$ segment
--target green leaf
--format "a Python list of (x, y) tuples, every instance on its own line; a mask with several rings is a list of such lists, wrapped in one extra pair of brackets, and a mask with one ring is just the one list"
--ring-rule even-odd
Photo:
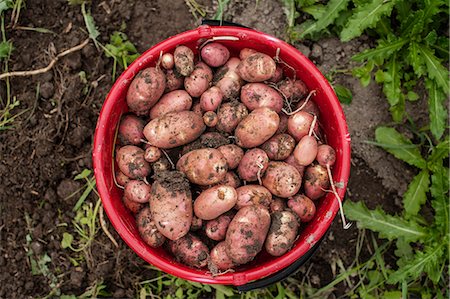
[(409, 281), (418, 279), (425, 271), (431, 280), (436, 283), (439, 281), (441, 274), (441, 267), (440, 262), (444, 254), (443, 243), (440, 243), (440, 245), (434, 246), (426, 246), (423, 251), (417, 251), (413, 259), (406, 265), (398, 269), (397, 271), (390, 275), (387, 282), (390, 284), (395, 284), (404, 280)]
[(91, 175), (92, 171), (88, 169), (84, 169), (81, 173), (76, 176), (75, 176), (74, 180), (86, 179)]
[(438, 228), (442, 235), (444, 236), (448, 235), (450, 222), (449, 217), (449, 210), (450, 204), (448, 199), (449, 185), (449, 168), (441, 166), (436, 172), (432, 174), (431, 179), (431, 185), (430, 189), (432, 197), (431, 204), (435, 212), (434, 222), (434, 226)]
[(12, 43), (8, 41), (4, 42), (0, 42), (0, 59), (9, 58), (10, 55), (14, 48)]
[(375, 132), (375, 138), (378, 143), (382, 144), (381, 146), (387, 151), (393, 155), (397, 158), (413, 166), (423, 169), (426, 167), (426, 162), (421, 155), (418, 147), (411, 147), (413, 143), (393, 128), (385, 127), (378, 127)]
[(300, 39), (317, 32), (320, 32), (329, 26), (338, 17), (340, 12), (346, 9), (348, 4), (349, 0), (330, 0), (326, 6), (326, 10), (322, 14), (318, 15), (317, 21), (313, 22), (305, 22), (300, 25), (295, 27), (295, 31), (299, 32)]
[(409, 185), (407, 190), (403, 196), (403, 204), (405, 212), (405, 217), (408, 218), (417, 215), (420, 210), (421, 206), (425, 203), (427, 198), (426, 193), (428, 192), (430, 180), (429, 179), (429, 173), (427, 169), (423, 169), (419, 174), (415, 176)]
[(395, 251), (394, 250), (395, 255), (400, 258), (397, 260), (397, 264), (400, 268), (401, 267), (407, 263), (409, 259), (413, 258), (413, 251), (411, 246), (410, 243), (405, 241), (405, 239), (400, 236), (396, 241), (396, 245), (397, 247)]
[(94, 19), (90, 13), (91, 12), (87, 12), (85, 7), (86, 3), (84, 2), (83, 1), (81, 8), (85, 23), (87, 30), (88, 30), (89, 36), (94, 42), (97, 47), (98, 47), (97, 40), (97, 38), (100, 34), (96, 27)]
[(307, 7), (303, 8), (302, 11), (307, 13), (313, 16), (314, 19), (316, 20), (320, 19), (322, 15), (326, 12), (327, 8), (326, 6), (321, 4), (316, 4), (318, 5), (314, 5)]
[(415, 74), (419, 77), (421, 77), (425, 72), (425, 63), (421, 54), (419, 50), (420, 45), (415, 42), (411, 42), (408, 48), (408, 53), (406, 57), (406, 61), (412, 66)]
[(74, 238), (73, 237), (70, 233), (64, 232), (63, 234), (63, 238), (61, 242), (61, 246), (63, 249), (70, 248), (72, 244)]
[(378, 46), (375, 48), (366, 50), (353, 56), (352, 60), (358, 61), (373, 60), (377, 59), (383, 61), (388, 59), (394, 53), (398, 51), (406, 44), (407, 44), (408, 40), (401, 38), (396, 39), (398, 40), (392, 41), (380, 40)]
[(382, 296), (381, 298), (388, 299), (402, 299), (402, 292), (400, 291), (385, 291)]
[(397, 103), (389, 108), (389, 110), (391, 113), (392, 118), (395, 122), (399, 123), (403, 120), (405, 113), (405, 98), (403, 94), (400, 94)]
[(5, 11), (9, 9), (13, 8), (13, 1), (11, 0), (0, 0), (0, 15)]
[(359, 6), (354, 10), (354, 14), (350, 18), (345, 28), (341, 31), (340, 36), (341, 40), (345, 42), (350, 40), (361, 35), (365, 29), (375, 27), (380, 19), (384, 16), (389, 16), (396, 2), (397, 1), (391, 0), (374, 0), (369, 2), (364, 5)]
[(401, 67), (400, 66), (399, 61), (397, 61), (397, 55), (394, 54), (386, 65), (386, 72), (388, 76), (384, 79), (383, 91), (387, 98), (390, 105), (393, 106), (397, 104), (400, 100), (401, 89), (400, 72)]
[(428, 167), (431, 171), (436, 172), (442, 171), (443, 159), (449, 157), (449, 151), (450, 145), (448, 135), (447, 138), (436, 146), (434, 147), (432, 152), (427, 161)]
[(230, 297), (234, 295), (233, 289), (229, 287), (222, 285), (211, 285), (212, 288), (216, 289), (217, 292), (220, 292), (224, 294), (225, 296)]
[(425, 36), (424, 40), (428, 46), (431, 46), (436, 43), (437, 39), (437, 34), (435, 30), (432, 30), (432, 31), (428, 33), (426, 37)]
[[(295, 25), (295, 21), (296, 19), (299, 15), (296, 9), (294, 0), (284, 0), (282, 1), (283, 5), (283, 9), (287, 19), (288, 26), (291, 28)], [(216, 14), (215, 19), (222, 19), (223, 15), (223, 8), (222, 10), (222, 14), (220, 14), (219, 9)], [(222, 1), (219, 1), (219, 8), (223, 7)]]
[(447, 121), (448, 113), (445, 104), (447, 98), (443, 92), (438, 88), (436, 82), (428, 79), (425, 81), (425, 85), (428, 91), (428, 105), (430, 121), (430, 130), (437, 140), (441, 138), (445, 130)]
[(352, 100), (352, 92), (347, 88), (341, 85), (337, 84), (333, 86), (333, 87), (338, 97), (340, 102), (344, 104), (351, 104)]
[(392, 216), (385, 213), (382, 209), (378, 208), (374, 210), (369, 210), (362, 201), (356, 202), (346, 201), (344, 208), (346, 217), (354, 221), (358, 221), (358, 227), (372, 230), (379, 233), (380, 238), (386, 238), (390, 240), (398, 239), (401, 235), (406, 241), (411, 242), (417, 241), (423, 239), (427, 236), (427, 231), (416, 222), (412, 220), (406, 220), (397, 216)]
[(417, 101), (419, 99), (419, 95), (416, 92), (412, 91), (408, 91), (407, 96), (408, 100), (412, 102)]
[(431, 49), (425, 46), (421, 46), (423, 47), (419, 47), (419, 50), (422, 55), (426, 65), (428, 76), (429, 78), (434, 79), (438, 86), (440, 88), (447, 94), (449, 94), (449, 87), (448, 83), (449, 77), (449, 73), (447, 69), (441, 64), (440, 60), (436, 57)]

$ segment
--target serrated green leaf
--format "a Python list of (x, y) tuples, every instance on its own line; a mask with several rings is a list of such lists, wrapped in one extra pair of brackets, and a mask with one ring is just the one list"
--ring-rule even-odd
[(317, 20), (321, 18), (324, 13), (326, 12), (327, 8), (326, 6), (321, 4), (316, 4), (318, 5), (315, 5), (303, 8), (302, 11), (307, 13), (313, 16), (313, 18)]
[(420, 226), (417, 222), (410, 220), (409, 221), (397, 216), (392, 216), (387, 214), (379, 208), (374, 210), (370, 210), (365, 206), (363, 202), (356, 202), (346, 201), (344, 208), (345, 214), (348, 218), (354, 221), (357, 221), (358, 227), (372, 230), (378, 232), (380, 237), (392, 240), (396, 239), (401, 235), (407, 242), (412, 242), (420, 240), (426, 237), (427, 235), (426, 229)]
[(449, 169), (441, 165), (441, 167), (435, 170), (438, 170), (432, 174), (431, 179), (431, 183), (430, 190), (432, 197), (431, 204), (433, 208), (435, 213), (434, 222), (434, 226), (438, 229), (440, 233), (444, 236), (448, 235), (449, 231), (449, 210), (450, 204), (448, 199), (449, 185)]
[(397, 264), (400, 268), (401, 267), (407, 263), (413, 256), (413, 251), (411, 246), (410, 243), (405, 241), (400, 235), (399, 237), (396, 241), (396, 250), (394, 251), (395, 255), (400, 258), (397, 260)]
[(418, 214), (422, 205), (425, 203), (427, 198), (426, 193), (428, 192), (430, 180), (429, 179), (429, 173), (427, 169), (424, 169), (416, 175), (410, 183), (406, 191), (403, 196), (403, 204), (405, 212), (405, 216), (407, 219)]
[(440, 245), (432, 247), (433, 246), (428, 246), (422, 251), (417, 251), (413, 259), (406, 265), (400, 268), (389, 277), (387, 282), (390, 284), (395, 284), (403, 280), (408, 281), (415, 280), (419, 278), (425, 271), (431, 280), (436, 283), (438, 282), (441, 275), (441, 264), (440, 266), (441, 259), (444, 254), (442, 242)]
[(380, 40), (378, 46), (375, 48), (366, 50), (353, 56), (352, 60), (358, 61), (373, 60), (377, 59), (383, 61), (389, 58), (394, 53), (400, 50), (403, 46), (407, 44), (408, 40), (401, 38), (394, 41), (390, 41)]
[(338, 17), (340, 12), (346, 9), (348, 4), (349, 0), (330, 0), (326, 6), (326, 11), (323, 12), (315, 22), (305, 22), (300, 25), (295, 27), (295, 31), (299, 33), (300, 38), (303, 38), (312, 34), (323, 30), (329, 26)]
[(394, 54), (386, 65), (386, 73), (389, 75), (385, 79), (383, 83), (383, 91), (387, 98), (390, 105), (393, 106), (397, 104), (400, 100), (401, 89), (400, 72), (401, 66), (400, 68), (400, 63), (397, 59), (397, 55)]
[(424, 39), (424, 40), (428, 46), (430, 46), (436, 43), (437, 39), (437, 34), (435, 30), (432, 30), (432, 31), (428, 33)]
[(421, 155), (418, 147), (411, 147), (413, 143), (393, 128), (385, 127), (378, 127), (375, 132), (375, 138), (378, 143), (382, 144), (381, 146), (387, 151), (393, 155), (397, 158), (413, 166), (423, 169), (426, 167), (426, 162)]
[(379, 69), (375, 72), (375, 81), (378, 83), (380, 83), (384, 82), (385, 78), (383, 70)]
[(389, 110), (391, 113), (392, 118), (395, 122), (399, 123), (403, 120), (405, 113), (405, 98), (403, 94), (399, 94), (398, 102), (394, 105), (389, 108)]
[(428, 105), (430, 121), (430, 130), (437, 140), (441, 138), (445, 130), (447, 121), (448, 113), (445, 104), (447, 98), (443, 92), (438, 88), (436, 82), (431, 80), (427, 79), (425, 83), (428, 93)]
[(347, 88), (341, 85), (337, 84), (336, 83), (333, 87), (340, 102), (344, 104), (351, 104), (352, 100), (352, 92)]
[(440, 171), (443, 164), (443, 159), (448, 158), (449, 156), (449, 151), (450, 145), (448, 135), (447, 138), (436, 146), (434, 148), (427, 161), (428, 167), (431, 171), (436, 172)]
[(419, 51), (419, 45), (415, 42), (411, 42), (409, 45), (408, 49), (408, 53), (406, 57), (407, 62), (412, 66), (415, 74), (420, 78), (425, 72), (425, 63), (421, 54)]
[(347, 24), (340, 34), (341, 40), (345, 42), (350, 40), (362, 34), (364, 30), (368, 28), (372, 28), (376, 26), (378, 21), (384, 16), (389, 16), (396, 2), (395, 0), (374, 0), (364, 5), (359, 6), (354, 10), (354, 14), (349, 19)]
[(447, 69), (442, 65), (440, 60), (435, 56), (432, 50), (425, 46), (421, 46), (423, 47), (419, 47), (419, 50), (422, 55), (425, 62), (428, 75), (429, 78), (434, 79), (438, 86), (440, 88), (447, 94), (449, 94), (449, 87), (448, 83), (449, 77), (449, 73)]

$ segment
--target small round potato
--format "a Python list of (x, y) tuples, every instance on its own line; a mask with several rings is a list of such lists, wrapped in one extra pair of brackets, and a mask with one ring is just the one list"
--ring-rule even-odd
[(302, 222), (308, 222), (312, 220), (315, 215), (316, 209), (314, 202), (306, 196), (301, 194), (297, 194), (288, 200), (288, 207), (294, 212), (295, 212)]
[(169, 247), (175, 258), (179, 261), (189, 266), (199, 268), (207, 267), (209, 255), (209, 250), (207, 246), (196, 236), (190, 233), (175, 241), (169, 241)]
[(216, 111), (222, 102), (224, 96), (222, 91), (216, 86), (212, 86), (212, 87), (208, 89), (201, 95), (200, 100), (200, 106), (203, 112), (204, 111)]
[(174, 70), (167, 70), (166, 73), (166, 86), (165, 91), (166, 93), (172, 91), (182, 88), (184, 81), (184, 77), (179, 74)]
[(206, 111), (203, 116), (203, 120), (206, 126), (209, 127), (214, 127), (216, 126), (218, 122), (218, 118), (217, 114), (213, 111)]
[(127, 145), (122, 147), (118, 150), (116, 159), (119, 169), (123, 173), (128, 177), (132, 179), (142, 179), (150, 174), (151, 170), (150, 164), (144, 159), (144, 150), (136, 146), (131, 145)]
[(276, 68), (276, 64), (274, 60), (269, 56), (263, 53), (257, 52), (250, 55), (241, 61), (237, 68), (237, 72), (241, 78), (248, 82), (262, 82), (268, 80), (275, 75)]
[(311, 165), (306, 168), (304, 178), (304, 187), (306, 196), (312, 200), (316, 200), (325, 195), (325, 190), (328, 190), (330, 186), (328, 175), (326, 168), (318, 164), (316, 165)]
[(238, 166), (238, 173), (241, 179), (245, 180), (250, 182), (258, 180), (258, 175), (260, 179), (268, 167), (269, 159), (266, 153), (262, 149), (256, 148), (247, 151), (242, 158)]
[(278, 83), (278, 89), (283, 93), (286, 98), (293, 102), (297, 102), (303, 98), (308, 92), (308, 90), (304, 82), (298, 79), (297, 80), (293, 80), (289, 78), (288, 78)]
[(144, 138), (143, 131), (145, 124), (143, 120), (134, 115), (130, 114), (131, 115), (126, 115), (122, 117), (119, 127), (118, 132), (118, 138), (121, 144), (124, 145), (130, 144), (133, 145), (137, 145), (141, 144), (141, 140)]
[(289, 211), (281, 211), (279, 212), (274, 212), (272, 215), (272, 221), (269, 232), (266, 239), (265, 244), (265, 248), (268, 253), (274, 256), (280, 256), (284, 254), (290, 250), (294, 243), (297, 233), (299, 226), (298, 222), (295, 215)]
[(161, 60), (161, 65), (164, 69), (168, 70), (173, 68), (174, 66), (174, 58), (173, 54), (169, 53), (166, 53), (162, 55)]
[(155, 162), (160, 159), (161, 155), (162, 154), (160, 149), (156, 147), (152, 146), (147, 146), (145, 150), (144, 158), (147, 162), (151, 163)]
[(240, 187), (236, 189), (237, 195), (237, 200), (235, 208), (240, 209), (246, 206), (253, 205), (261, 205), (267, 207), (271, 204), (272, 200), (272, 195), (268, 189), (263, 186), (257, 185), (246, 185)]
[(141, 237), (144, 241), (146, 243), (151, 247), (156, 248), (162, 246), (166, 239), (158, 230), (154, 221), (152, 220), (151, 213), (149, 206), (148, 205), (138, 213), (136, 217), (136, 221), (138, 230)]
[(221, 241), (225, 239), (226, 234), (228, 226), (232, 219), (234, 215), (234, 213), (225, 213), (216, 218), (211, 220), (206, 223), (205, 232), (208, 237), (213, 240), (217, 241)]
[(268, 167), (262, 180), (263, 185), (274, 195), (283, 198), (287, 198), (296, 194), (299, 190), (302, 182), (302, 178), (300, 174), (296, 169), (296, 168), (284, 162), (278, 162), (270, 161)]
[(201, 50), (201, 57), (203, 61), (207, 64), (212, 67), (216, 67), (223, 66), (228, 60), (230, 56), (230, 52), (229, 51), (226, 47), (221, 44), (216, 42), (212, 42), (204, 46)]
[(187, 92), (193, 97), (199, 97), (208, 89), (213, 78), (213, 73), (209, 66), (202, 62), (198, 62), (195, 66), (194, 70), (189, 76), (185, 78), (184, 85)]
[(226, 242), (224, 241), (219, 243), (211, 250), (210, 254), (211, 266), (209, 267), (211, 272), (214, 273), (219, 271), (217, 270), (223, 271), (234, 268), (236, 266), (234, 262), (231, 260), (226, 251)]
[(246, 107), (241, 103), (237, 101), (227, 102), (222, 104), (219, 109), (218, 114), (218, 123), (216, 126), (217, 130), (221, 132), (232, 133), (241, 121), (248, 115), (248, 111)]
[(216, 218), (233, 208), (236, 203), (237, 199), (237, 195), (236, 191), (233, 187), (222, 185), (217, 185), (206, 190), (201, 193), (197, 198), (194, 203), (194, 212), (197, 217), (203, 220), (211, 220)]
[(150, 199), (151, 185), (145, 183), (145, 182), (138, 180), (130, 180), (125, 186), (124, 192), (124, 196), (125, 196), (129, 199), (139, 203), (148, 203)]
[(293, 151), (295, 147), (295, 141), (293, 137), (288, 134), (279, 134), (275, 135), (263, 144), (261, 145), (261, 149), (265, 151), (270, 160), (286, 160)]
[(284, 104), (282, 96), (273, 88), (263, 83), (249, 83), (244, 85), (241, 90), (240, 99), (245, 106), (251, 111), (257, 108), (266, 107), (280, 114)]
[[(311, 126), (314, 118), (311, 114), (308, 113), (303, 111), (300, 111), (290, 116), (288, 120), (288, 132), (297, 142), (301, 140), (304, 136), (308, 135)], [(316, 133), (318, 130), (318, 128), (317, 121), (314, 130)]]
[(233, 144), (228, 144), (230, 145), (225, 145), (218, 147), (218, 150), (222, 153), (224, 157), (227, 161), (228, 169), (234, 169), (238, 166), (244, 155), (244, 151), (239, 147)]
[(192, 105), (192, 99), (190, 95), (184, 90), (175, 90), (168, 93), (164, 94), (158, 102), (154, 105), (150, 111), (149, 116), (150, 114), (150, 119), (154, 119), (162, 116), (168, 113), (175, 112), (185, 111), (190, 109)]
[(115, 177), (117, 184), (118, 184), (123, 187), (128, 183), (131, 179), (119, 170), (116, 170), (115, 173)]
[(279, 125), (280, 119), (278, 114), (274, 111), (265, 107), (254, 109), (247, 117), (246, 117), (239, 123), (235, 131), (236, 143), (240, 146), (246, 148), (251, 148), (256, 147), (262, 144), (273, 136), (277, 130)]
[(316, 159), (319, 164), (326, 167), (327, 165), (331, 167), (332, 166), (333, 166), (336, 160), (336, 153), (334, 149), (330, 146), (326, 144), (322, 144), (318, 146)]

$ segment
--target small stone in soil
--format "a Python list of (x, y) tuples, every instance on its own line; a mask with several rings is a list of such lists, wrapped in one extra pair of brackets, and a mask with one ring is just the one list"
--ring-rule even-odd
[(80, 183), (70, 179), (65, 179), (61, 181), (62, 182), (58, 185), (56, 193), (61, 199), (66, 199), (71, 195), (80, 189), (81, 185)]
[(40, 94), (44, 99), (48, 99), (52, 97), (53, 96), (55, 91), (53, 83), (49, 82), (44, 82), (40, 87)]
[(319, 44), (315, 43), (314, 45), (313, 43), (311, 54), (311, 58), (315, 60), (319, 63), (322, 61), (323, 53), (322, 48)]

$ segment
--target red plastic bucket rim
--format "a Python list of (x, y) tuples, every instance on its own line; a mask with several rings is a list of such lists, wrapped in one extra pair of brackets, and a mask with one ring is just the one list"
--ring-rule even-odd
[(314, 220), (314, 230), (305, 228), (303, 239), (289, 252), (262, 267), (258, 266), (241, 272), (229, 273), (214, 277), (204, 271), (187, 267), (174, 262), (170, 262), (156, 254), (151, 254), (149, 248), (130, 231), (129, 224), (115, 208), (111, 199), (111, 171), (107, 174), (107, 163), (112, 163), (111, 152), (112, 145), (104, 144), (112, 129), (107, 124), (111, 114), (116, 113), (116, 101), (123, 100), (120, 96), (128, 87), (132, 79), (139, 71), (158, 59), (161, 51), (166, 51), (186, 42), (201, 39), (206, 39), (216, 36), (229, 36), (238, 37), (240, 41), (250, 40), (278, 46), (286, 57), (295, 57), (313, 79), (318, 82), (318, 87), (325, 97), (329, 99), (328, 108), (332, 110), (337, 121), (335, 130), (340, 144), (338, 151), (340, 162), (338, 173), (333, 172), (333, 179), (340, 183), (337, 190), (340, 197), (344, 197), (350, 171), (350, 138), (344, 114), (337, 98), (331, 86), (315, 65), (296, 49), (287, 43), (267, 34), (246, 28), (224, 26), (216, 27), (203, 25), (198, 28), (181, 33), (162, 41), (145, 52), (122, 73), (111, 89), (101, 110), (94, 137), (93, 162), (98, 191), (106, 212), (112, 224), (124, 241), (143, 259), (165, 272), (187, 280), (211, 284), (240, 285), (269, 276), (286, 267), (302, 256), (316, 244), (327, 231), (339, 208), (337, 199), (332, 200), (327, 211)]

